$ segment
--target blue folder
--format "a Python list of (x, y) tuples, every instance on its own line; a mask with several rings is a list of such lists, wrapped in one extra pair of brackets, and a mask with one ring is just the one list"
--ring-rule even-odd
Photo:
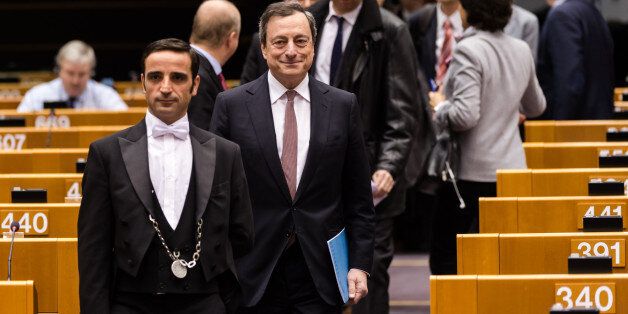
[(347, 275), (349, 271), (348, 248), (348, 241), (347, 241), (345, 229), (343, 228), (338, 234), (329, 240), (327, 242), (335, 274), (336, 279), (343, 302), (346, 304), (349, 300), (348, 281)]

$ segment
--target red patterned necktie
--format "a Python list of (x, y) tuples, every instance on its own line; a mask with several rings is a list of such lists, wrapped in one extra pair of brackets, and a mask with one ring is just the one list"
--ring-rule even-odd
[(288, 185), (291, 197), (294, 199), (296, 192), (296, 184), (298, 137), (297, 122), (294, 107), (294, 100), (296, 93), (293, 89), (286, 91), (287, 101), (285, 111), (284, 126), (283, 141), (283, 145), (281, 157), (281, 163), (285, 178)]
[(437, 84), (441, 86), (446, 75), (449, 64), (452, 54), (453, 32), (450, 21), (446, 20), (443, 26), (444, 32), (444, 39), (443, 43), (438, 61), (438, 68), (436, 80)]
[(223, 90), (228, 90), (229, 88), (227, 84), (226, 85), (226, 80), (223, 74), (221, 72), (218, 76), (219, 79), (222, 86)]

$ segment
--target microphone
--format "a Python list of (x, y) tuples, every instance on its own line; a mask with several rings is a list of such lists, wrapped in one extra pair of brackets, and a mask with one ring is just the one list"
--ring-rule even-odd
[(14, 242), (15, 234), (20, 228), (20, 226), (19, 222), (15, 221), (14, 221), (10, 224), (10, 228), (12, 236), (11, 240), (10, 249), (8, 257), (8, 275), (7, 280), (11, 282), (11, 275), (12, 269), (11, 271), (12, 254)]

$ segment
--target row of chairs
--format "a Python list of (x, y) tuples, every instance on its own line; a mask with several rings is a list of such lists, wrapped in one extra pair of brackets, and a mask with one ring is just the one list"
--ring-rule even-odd
[(525, 126), (526, 141), (524, 148), (530, 170), (498, 170), (497, 175), (497, 198), (480, 198), (480, 233), (457, 235), (458, 274), (454, 276), (432, 276), (430, 280), (431, 313), (441, 314), (458, 313), (549, 313), (552, 306), (557, 304), (566, 309), (597, 309), (601, 313), (628, 313), (628, 272), (626, 268), (626, 241), (628, 234), (623, 216), (628, 207), (625, 183), (628, 178), (628, 153), (628, 138), (622, 138), (624, 131), (628, 131), (628, 121), (610, 120), (606, 121), (528, 121)]

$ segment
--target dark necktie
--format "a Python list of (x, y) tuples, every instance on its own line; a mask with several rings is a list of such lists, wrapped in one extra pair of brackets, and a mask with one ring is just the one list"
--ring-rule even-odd
[(332, 85), (335, 80), (335, 76), (342, 57), (343, 30), (343, 26), (344, 18), (333, 15), (332, 18), (336, 20), (338, 25), (337, 35), (336, 36), (333, 47), (332, 52), (330, 67), (330, 75), (329, 84)]
[(294, 100), (296, 93), (293, 89), (286, 91), (287, 101), (285, 111), (284, 126), (283, 141), (283, 145), (281, 157), (281, 163), (285, 178), (288, 185), (291, 197), (294, 199), (296, 192), (297, 153), (298, 149), (298, 134), (296, 117), (294, 107)]
[(77, 100), (77, 97), (69, 97), (67, 101), (67, 107), (70, 108), (75, 108), (75, 104)]

